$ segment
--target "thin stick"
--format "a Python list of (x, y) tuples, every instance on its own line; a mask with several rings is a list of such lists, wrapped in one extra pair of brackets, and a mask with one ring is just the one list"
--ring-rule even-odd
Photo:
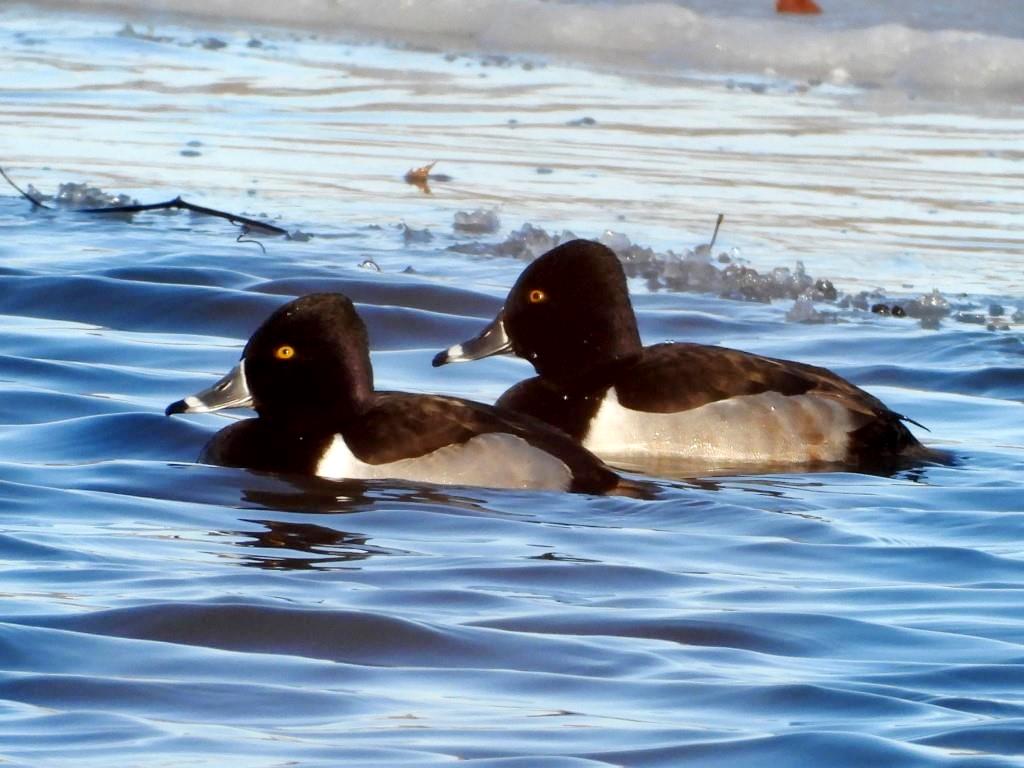
[(708, 246), (708, 252), (710, 253), (712, 250), (716, 241), (719, 229), (724, 219), (724, 214), (719, 213), (717, 217), (716, 223), (713, 234), (712, 238)]
[[(76, 208), (71, 210), (78, 213), (101, 214), (134, 213), (157, 210), (179, 209), (210, 216), (222, 218), (249, 231), (256, 231), (270, 235), (287, 235), (288, 231), (283, 228), (247, 217), (229, 213), (187, 202), (179, 196), (172, 200), (160, 203), (90, 208)], [(53, 209), (20, 188), (0, 166), (0, 176), (24, 198), (35, 207)]]
[(39, 207), (47, 209), (51, 208), (23, 190), (15, 184), (2, 167), (0, 167), (0, 176), (23, 197), (29, 201), (34, 207)]
[(101, 214), (134, 213), (157, 210), (180, 209), (200, 214), (223, 218), (236, 225), (246, 227), (252, 230), (259, 230), (266, 234), (281, 235), (288, 235), (287, 230), (277, 226), (246, 217), (229, 213), (187, 202), (179, 196), (169, 201), (158, 203), (92, 208), (85, 208), (71, 209), (79, 213)]

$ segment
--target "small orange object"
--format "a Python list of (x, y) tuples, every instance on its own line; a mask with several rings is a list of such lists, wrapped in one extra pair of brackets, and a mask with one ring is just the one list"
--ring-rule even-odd
[(776, 12), (781, 13), (812, 14), (820, 14), (823, 10), (812, 0), (777, 0), (776, 5)]
[(429, 178), (430, 172), (437, 162), (436, 160), (428, 164), (417, 168), (411, 169), (405, 174), (404, 179), (408, 184), (415, 186), (425, 193), (430, 195)]

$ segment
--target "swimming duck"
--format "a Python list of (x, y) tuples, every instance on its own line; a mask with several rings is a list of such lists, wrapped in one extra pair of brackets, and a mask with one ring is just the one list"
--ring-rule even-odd
[(336, 292), (303, 296), (277, 309), (251, 336), (237, 365), (212, 387), (167, 406), (166, 414), (205, 412), (238, 407), (253, 407), (259, 417), (239, 421), (219, 431), (202, 451), (201, 462), (267, 471), (316, 475), (329, 478), (392, 478), (447, 484), (602, 492), (614, 489), (620, 480), (614, 472), (563, 433), (525, 415), (466, 400), (442, 396), (374, 391), (366, 328), (349, 298)]
[(496, 403), (499, 407), (525, 413), (557, 426), (602, 458), (665, 457), (727, 463), (870, 463), (923, 448), (903, 423), (905, 418), (886, 407), (881, 401), (827, 369), (721, 347), (690, 343), (642, 345), (622, 266), (611, 249), (592, 241), (572, 240), (549, 251), (529, 265), (514, 284), (499, 315), (478, 336), (437, 354), (434, 366), (510, 352), (531, 362), (538, 375), (512, 386)]

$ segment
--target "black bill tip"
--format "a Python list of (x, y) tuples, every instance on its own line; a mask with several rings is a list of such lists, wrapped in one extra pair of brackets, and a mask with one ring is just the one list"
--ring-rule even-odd
[(173, 402), (165, 408), (165, 416), (171, 416), (177, 414), (185, 413), (190, 409), (184, 399)]

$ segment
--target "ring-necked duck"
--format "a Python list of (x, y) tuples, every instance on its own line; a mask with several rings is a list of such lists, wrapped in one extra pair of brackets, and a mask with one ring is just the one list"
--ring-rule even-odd
[(349, 299), (341, 294), (309, 294), (278, 309), (252, 334), (236, 367), (210, 388), (168, 406), (166, 414), (212, 411), (232, 407), (254, 407), (259, 418), (242, 420), (218, 432), (206, 446), (199, 461), (267, 471), (313, 474), (330, 478), (393, 478), (448, 484), (603, 492), (614, 489), (620, 480), (614, 472), (563, 433), (530, 417), (459, 398), (374, 391), (366, 328)]
[(592, 241), (574, 240), (552, 249), (527, 267), (511, 289), (501, 313), (476, 337), (436, 355), (434, 366), (511, 352), (531, 362), (539, 376), (517, 383), (500, 397), (497, 406), (529, 414), (561, 428), (602, 458), (659, 457), (745, 463), (874, 462), (906, 452), (925, 450), (904, 425), (904, 418), (888, 409), (881, 401), (826, 369), (725, 348), (691, 343), (665, 343), (642, 347), (622, 265), (610, 249)]

